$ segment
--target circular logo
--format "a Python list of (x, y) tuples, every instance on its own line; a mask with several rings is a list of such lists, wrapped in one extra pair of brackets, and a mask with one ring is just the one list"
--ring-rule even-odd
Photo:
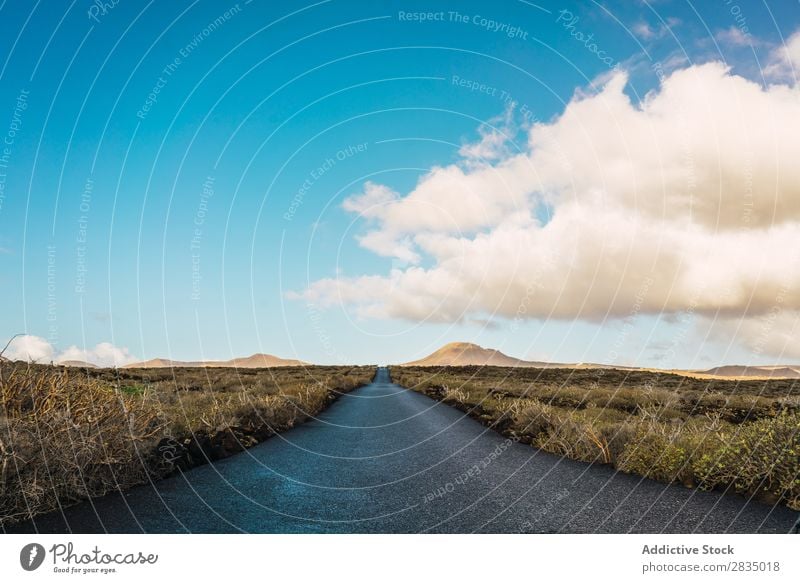
[(45, 550), (43, 546), (37, 543), (30, 543), (23, 547), (20, 553), (20, 563), (23, 569), (27, 571), (33, 571), (40, 567), (45, 558)]

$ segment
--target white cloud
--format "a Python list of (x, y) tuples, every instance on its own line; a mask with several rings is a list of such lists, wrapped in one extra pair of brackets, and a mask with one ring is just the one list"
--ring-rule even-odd
[(640, 21), (634, 24), (631, 29), (635, 36), (645, 41), (650, 41), (663, 38), (671, 32), (671, 29), (681, 24), (680, 19), (670, 17), (652, 27), (647, 21)]
[(766, 78), (775, 80), (792, 82), (796, 84), (800, 73), (800, 31), (797, 31), (787, 39), (784, 44), (774, 49), (771, 54), (767, 65), (764, 69), (764, 74)]
[(46, 340), (40, 337), (32, 335), (21, 335), (12, 339), (3, 356), (11, 360), (19, 360), (48, 363), (53, 359), (54, 350), (51, 344)]
[[(578, 92), (557, 120), (532, 126), (522, 152), (508, 153), (492, 163), (476, 163), (465, 149), (462, 163), (432, 168), (408, 194), (387, 196), (367, 216), (370, 230), (359, 242), (379, 254), (414, 260), (416, 264), (381, 275), (315, 281), (301, 295), (320, 305), (352, 305), (361, 316), (453, 322), (490, 316), (599, 320), (632, 312), (669, 313), (686, 310), (750, 319), (765, 315), (780, 295), (786, 310), (800, 310), (797, 252), (800, 239), (800, 173), (800, 92), (795, 84), (764, 87), (731, 73), (723, 64), (711, 63), (674, 71), (638, 105), (624, 93), (626, 74), (615, 74), (595, 93)], [(376, 185), (371, 185), (345, 205), (356, 208)], [(541, 208), (550, 210), (551, 221), (539, 220)], [(419, 267), (423, 256), (432, 266)]]
[(348, 211), (359, 214), (364, 217), (369, 218), (380, 216), (382, 207), (399, 199), (399, 194), (386, 186), (373, 183), (369, 181), (365, 183), (363, 195), (351, 197), (344, 201), (343, 208)]
[(657, 29), (652, 28), (647, 22), (642, 21), (634, 24), (631, 29), (636, 36), (643, 40), (651, 40), (657, 37), (658, 33)]
[(509, 156), (509, 144), (517, 133), (517, 129), (514, 120), (515, 103), (511, 102), (507, 106), (503, 114), (489, 120), (477, 129), (481, 137), (479, 141), (463, 145), (459, 150), (459, 154), (468, 163), (482, 164), (502, 159)]
[(698, 330), (723, 346), (741, 345), (752, 355), (756, 357), (767, 355), (774, 357), (800, 359), (800, 311), (783, 309), (780, 302), (775, 302), (773, 308), (758, 317), (748, 318), (704, 318), (698, 324)]
[(61, 362), (74, 360), (83, 361), (103, 367), (121, 366), (139, 360), (132, 355), (128, 349), (117, 347), (108, 342), (102, 342), (89, 349), (81, 349), (73, 345), (58, 354), (53, 346), (46, 339), (32, 335), (22, 335), (13, 339), (4, 355), (11, 360), (30, 361), (47, 364), (51, 362)]
[(132, 355), (127, 347), (117, 347), (108, 342), (102, 342), (90, 349), (81, 349), (74, 345), (69, 347), (58, 355), (56, 361), (61, 362), (75, 360), (88, 362), (103, 367), (117, 367), (136, 362), (138, 359)]
[(748, 32), (737, 26), (733, 26), (719, 31), (715, 34), (715, 38), (719, 43), (736, 47), (749, 47), (761, 44), (758, 39)]

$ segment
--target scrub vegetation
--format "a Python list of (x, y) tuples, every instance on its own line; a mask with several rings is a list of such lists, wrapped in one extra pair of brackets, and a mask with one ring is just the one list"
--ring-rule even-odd
[(546, 369), (466, 366), (460, 367), (391, 367), (392, 381), (458, 408), (512, 438), (548, 452), (586, 462), (610, 464), (621, 471), (667, 482), (676, 482), (690, 487), (727, 490), (800, 510), (800, 380), (721, 380), (698, 379), (665, 373), (608, 369)]
[(0, 366), (0, 525), (30, 518), (35, 515), (116, 490), (122, 490), (210, 461), (227, 457), (306, 420), (320, 412), (339, 395), (371, 381), (375, 371), (373, 367), (338, 367), (314, 366), (259, 369), (201, 368), (121, 369), (80, 369), (1, 361)]

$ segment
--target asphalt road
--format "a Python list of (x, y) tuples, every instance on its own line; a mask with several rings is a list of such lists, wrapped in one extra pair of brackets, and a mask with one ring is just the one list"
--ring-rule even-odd
[(370, 532), (505, 532), (653, 532), (790, 532), (799, 514), (784, 507), (773, 507), (738, 496), (686, 489), (618, 473), (608, 467), (571, 461), (511, 442), (454, 409), (389, 382), (386, 370), (379, 369), (376, 381), (341, 398), (316, 419), (231, 458), (150, 485), (88, 502), (17, 527), (14, 531), (67, 532), (203, 532), (207, 533)]

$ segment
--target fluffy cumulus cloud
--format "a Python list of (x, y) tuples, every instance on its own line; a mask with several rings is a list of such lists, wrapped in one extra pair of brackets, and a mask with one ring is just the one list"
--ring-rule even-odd
[[(735, 74), (718, 62), (675, 70), (638, 104), (625, 93), (626, 73), (613, 74), (596, 92), (579, 91), (557, 119), (528, 128), (521, 143), (499, 144), (497, 133), (483, 133), (478, 148), (462, 148), (460, 163), (430, 169), (405, 196), (375, 183), (346, 201), (343, 208), (361, 215), (368, 229), (358, 242), (377, 254), (403, 260), (405, 266), (385, 274), (318, 280), (300, 294), (320, 305), (347, 304), (363, 316), (451, 322), (489, 316), (599, 320), (636, 313), (673, 313), (689, 309), (705, 317), (742, 322), (749, 333), (779, 304), (784, 317), (795, 317), (800, 307), (800, 163), (800, 91), (795, 82), (781, 81), (765, 87)], [(478, 161), (473, 152), (489, 152), (489, 160)]]
[(132, 363), (138, 360), (126, 347), (118, 347), (108, 342), (102, 342), (97, 344), (94, 348), (86, 349), (82, 349), (74, 345), (61, 352), (57, 358), (57, 362), (72, 361), (85, 361), (103, 367), (117, 367)]
[(800, 31), (797, 31), (787, 39), (785, 43), (774, 49), (771, 54), (769, 62), (765, 68), (764, 73), (767, 78), (793, 82), (796, 83), (800, 75)]
[(69, 361), (81, 361), (104, 367), (116, 367), (134, 362), (138, 359), (131, 354), (127, 348), (121, 348), (107, 342), (101, 342), (93, 348), (82, 349), (73, 345), (58, 353), (46, 339), (32, 335), (21, 335), (12, 339), (3, 356), (12, 360), (18, 360), (45, 363), (54, 362), (59, 363)]
[(20, 360), (38, 362), (48, 362), (53, 360), (54, 350), (51, 344), (43, 338), (31, 335), (20, 335), (10, 340), (3, 354), (3, 356), (11, 360)]
[(698, 327), (705, 336), (716, 341), (721, 345), (731, 347), (740, 344), (753, 355), (766, 355), (776, 357), (782, 357), (794, 360), (800, 359), (800, 312), (783, 310), (780, 304), (776, 304), (770, 311), (757, 317), (747, 318), (730, 318), (724, 317), (712, 318), (704, 317), (698, 323)]

